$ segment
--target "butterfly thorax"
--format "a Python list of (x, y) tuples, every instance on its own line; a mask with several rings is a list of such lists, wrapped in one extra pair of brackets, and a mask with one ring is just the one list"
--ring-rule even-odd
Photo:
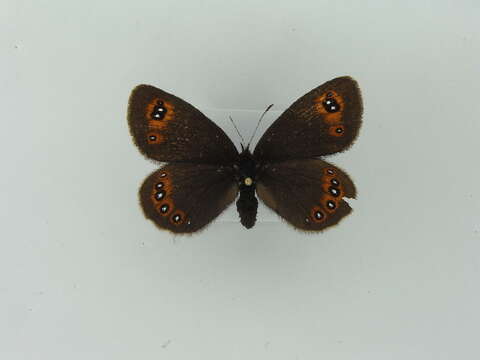
[(234, 166), (235, 174), (239, 189), (240, 195), (236, 204), (242, 225), (248, 229), (254, 226), (256, 219), (258, 201), (255, 195), (255, 189), (257, 165), (255, 160), (248, 148), (242, 151), (239, 155), (237, 163)]

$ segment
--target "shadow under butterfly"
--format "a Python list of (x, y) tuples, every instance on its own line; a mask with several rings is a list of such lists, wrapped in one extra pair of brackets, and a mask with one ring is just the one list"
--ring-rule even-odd
[(356, 81), (349, 77), (340, 77), (327, 82), (304, 95), (292, 104), (267, 130), (251, 153), (248, 145), (239, 153), (233, 143), (221, 129), (193, 106), (178, 97), (149, 85), (139, 85), (131, 93), (128, 110), (128, 122), (135, 144), (147, 158), (169, 163), (148, 176), (140, 188), (140, 202), (146, 217), (154, 222), (159, 228), (169, 230), (175, 233), (192, 233), (201, 229), (211, 222), (239, 196), (236, 203), (241, 222), (247, 229), (253, 227), (256, 220), (258, 201), (255, 194), (269, 207), (297, 229), (308, 231), (319, 231), (336, 224), (353, 210), (343, 198), (355, 198), (356, 190), (352, 181), (344, 171), (318, 158), (346, 150), (355, 141), (361, 125), (362, 109), (361, 93)]

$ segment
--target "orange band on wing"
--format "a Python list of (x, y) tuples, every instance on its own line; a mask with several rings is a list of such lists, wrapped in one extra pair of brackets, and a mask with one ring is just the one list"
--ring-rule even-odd
[(344, 136), (345, 132), (345, 129), (343, 125), (334, 125), (330, 127), (328, 132), (330, 136), (340, 137)]
[[(344, 110), (345, 102), (342, 96), (340, 96), (337, 92), (333, 91), (327, 91), (318, 97), (314, 100), (315, 106), (315, 110), (322, 115), (326, 123), (331, 125), (338, 124), (342, 122), (342, 115)], [(332, 111), (327, 111), (327, 106), (331, 106), (326, 102), (332, 102)], [(338, 111), (334, 111), (336, 106), (338, 106)]]
[(331, 213), (335, 212), (338, 207), (339, 199), (336, 198), (330, 195), (325, 195), (320, 199), (321, 205), (327, 212)]
[(319, 223), (323, 222), (325, 221), (327, 217), (324, 210), (321, 207), (317, 206), (313, 206), (310, 213), (310, 217), (314, 222)]
[(149, 132), (147, 135), (147, 140), (148, 144), (159, 144), (163, 142), (164, 141), (164, 137), (162, 135), (157, 132)]
[(148, 121), (148, 126), (150, 127), (162, 129), (166, 126), (167, 122), (173, 119), (175, 114), (174, 107), (170, 102), (163, 100), (159, 98), (154, 98), (151, 102), (147, 104), (146, 109), (145, 116)]

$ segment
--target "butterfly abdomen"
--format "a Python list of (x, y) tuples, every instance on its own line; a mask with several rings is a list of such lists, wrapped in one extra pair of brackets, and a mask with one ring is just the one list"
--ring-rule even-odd
[(255, 186), (240, 186), (240, 194), (239, 198), (236, 203), (238, 212), (240, 217), (241, 223), (244, 226), (248, 229), (252, 228), (255, 225), (258, 205), (258, 201), (255, 195)]

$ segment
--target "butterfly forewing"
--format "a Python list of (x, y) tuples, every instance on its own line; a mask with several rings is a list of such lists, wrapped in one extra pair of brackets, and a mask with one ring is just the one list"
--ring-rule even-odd
[(128, 119), (130, 130), (136, 144), (142, 153), (150, 158), (164, 162), (186, 162), (220, 164), (232, 163), (238, 154), (234, 145), (223, 131), (197, 109), (185, 101), (173, 95), (149, 85), (139, 85), (131, 93), (128, 110)]
[(344, 217), (351, 212), (351, 208), (343, 198), (354, 198), (356, 194), (355, 186), (347, 174), (337, 167), (319, 159), (308, 159), (304, 160), (292, 160), (269, 164), (265, 165), (259, 174), (259, 178), (257, 186), (257, 193), (264, 203), (292, 225), (299, 229), (309, 231), (319, 231), (336, 224)]
[(353, 142), (358, 134), (361, 123), (362, 107), (362, 102), (359, 88), (355, 80), (349, 77), (340, 77), (327, 82), (304, 95), (292, 104), (268, 129), (258, 142), (254, 152), (255, 159), (264, 162), (292, 159), (310, 158), (335, 153), (347, 149)]

